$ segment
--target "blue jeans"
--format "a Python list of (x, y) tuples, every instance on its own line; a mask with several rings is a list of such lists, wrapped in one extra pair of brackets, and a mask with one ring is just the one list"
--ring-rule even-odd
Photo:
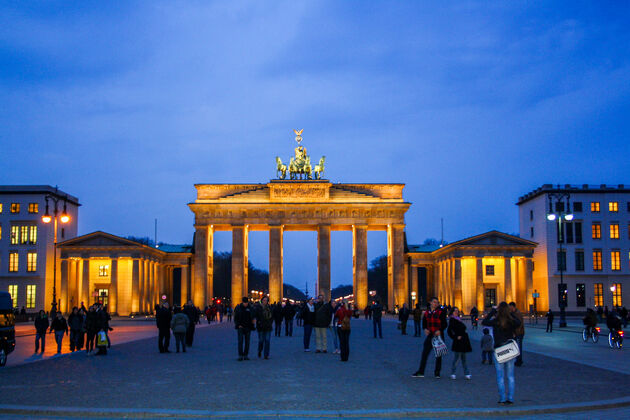
[(421, 322), (419, 321), (414, 320), (414, 336), (421, 336), (422, 334), (421, 326)]
[(377, 336), (377, 325), (378, 327), (378, 334), (381, 339), (382, 337), (382, 325), (381, 318), (373, 318), (373, 324), (374, 338), (378, 337)]
[(258, 350), (259, 358), (264, 349), (264, 357), (267, 358), (269, 357), (270, 347), (270, 343), (271, 331), (258, 331)]
[(456, 367), (459, 359), (461, 359), (461, 362), (464, 370), (464, 374), (466, 375), (470, 375), (470, 373), (466, 360), (466, 353), (462, 352), (453, 352), (454, 358), (453, 358), (451, 375), (455, 375), (456, 371)]
[(285, 319), (285, 336), (292, 336), (293, 330), (293, 319)]
[(43, 353), (45, 350), (45, 344), (46, 332), (41, 333), (37, 331), (36, 335), (35, 348), (35, 353), (37, 353), (39, 349), (39, 345), (41, 341), (41, 352)]
[(309, 324), (304, 324), (304, 337), (303, 341), (305, 350), (310, 348), (310, 342), (312, 331), (313, 326)]
[(241, 357), (247, 357), (249, 352), (250, 340), (250, 336), (251, 330), (240, 328), (237, 330), (238, 334), (238, 355)]
[[(495, 356), (495, 365), (498, 389), (501, 402), (507, 401), (505, 400), (513, 401), (515, 388), (514, 369), (515, 358), (509, 361), (504, 363), (498, 363)], [(506, 399), (505, 378), (507, 375), (508, 386), (507, 397)]]
[(62, 343), (65, 332), (65, 331), (61, 330), (63, 331), (56, 331), (54, 332), (55, 338), (57, 345), (57, 353), (61, 353)]
[(338, 331), (337, 327), (333, 326), (328, 328), (331, 330), (333, 337), (334, 344), (335, 350), (339, 350), (340, 349), (339, 344), (339, 340)]

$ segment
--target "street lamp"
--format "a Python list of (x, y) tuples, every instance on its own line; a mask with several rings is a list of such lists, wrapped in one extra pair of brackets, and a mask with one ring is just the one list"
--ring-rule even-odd
[[(70, 217), (67, 212), (67, 197), (63, 198), (63, 210), (59, 215), (58, 203), (62, 200), (58, 195), (48, 195), (45, 197), (46, 203), (46, 210), (42, 218), (43, 223), (47, 224), (54, 220), (54, 243), (53, 266), (53, 298), (51, 308), (51, 313), (56, 313), (57, 309), (56, 282), (56, 257), (57, 253), (56, 249), (57, 245), (58, 218), (63, 224), (70, 222)], [(50, 215), (49, 208), (49, 200), (54, 203), (54, 207), (53, 216)]]
[(615, 306), (615, 297), (614, 295), (616, 290), (616, 286), (614, 285), (610, 287), (611, 295), (611, 302), (612, 304), (611, 306), (614, 310)]
[[(562, 245), (565, 239), (565, 229), (563, 229), (563, 221), (572, 221), (574, 216), (570, 211), (570, 194), (566, 192), (548, 193), (549, 203), (549, 212), (547, 215), (547, 219), (552, 222), (557, 221), (558, 231), (559, 252), (560, 258), (558, 261), (558, 269), (560, 272), (560, 287), (559, 294), (560, 318), (559, 327), (563, 328), (567, 326), (565, 309), (566, 305), (567, 291), (564, 286), (563, 275), (566, 263), (566, 257), (564, 257)], [(562, 206), (557, 205), (562, 202)]]

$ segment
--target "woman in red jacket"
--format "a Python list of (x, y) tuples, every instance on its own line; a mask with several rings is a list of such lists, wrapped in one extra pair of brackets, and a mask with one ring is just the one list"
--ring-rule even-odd
[(349, 356), (349, 345), (350, 325), (350, 321), (353, 313), (348, 304), (344, 299), (334, 315), (337, 320), (337, 329), (339, 336), (341, 361), (347, 361)]

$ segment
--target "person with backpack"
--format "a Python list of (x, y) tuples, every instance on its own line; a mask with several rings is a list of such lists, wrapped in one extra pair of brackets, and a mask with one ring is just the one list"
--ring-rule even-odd
[[(482, 320), (482, 325), (491, 327), (493, 328), (494, 344), (495, 353), (494, 358), (497, 382), (500, 399), (498, 404), (512, 405), (515, 391), (515, 383), (514, 372), (515, 358), (514, 358), (499, 364), (496, 353), (496, 349), (505, 345), (516, 336), (517, 329), (521, 324), (519, 320), (511, 313), (507, 302), (501, 302), (496, 309), (494, 309)], [(506, 395), (505, 382), (506, 377), (508, 384), (507, 394)]]
[[(428, 357), (433, 350), (433, 338), (443, 337), (443, 333), (447, 326), (446, 317), (446, 311), (440, 307), (437, 297), (432, 297), (430, 300), (430, 306), (428, 310), (423, 313), (422, 324), (426, 337), (423, 345), (423, 349), (419, 369), (411, 377), (420, 378), (424, 377), (424, 373)], [(436, 356), (434, 373), (436, 378), (440, 379), (442, 356)]]
[(334, 314), (337, 321), (336, 325), (338, 336), (339, 334), (340, 353), (341, 361), (344, 362), (348, 361), (349, 355), (349, 338), (351, 330), (350, 324), (353, 313), (347, 301), (343, 300), (341, 304)]
[(176, 353), (180, 353), (180, 343), (183, 352), (186, 352), (187, 340), (186, 340), (189, 329), (190, 320), (190, 316), (182, 311), (179, 307), (174, 307), (174, 314), (171, 320), (171, 328), (175, 337), (176, 345)]
[(455, 307), (452, 310), (447, 331), (448, 336), (452, 339), (452, 351), (454, 355), (451, 372), (451, 379), (456, 379), (456, 367), (459, 360), (460, 360), (464, 371), (465, 379), (470, 380), (471, 376), (466, 359), (466, 353), (472, 352), (472, 349), (466, 326), (460, 316), (459, 308)]
[(45, 350), (45, 343), (46, 333), (49, 327), (50, 327), (49, 320), (44, 310), (40, 310), (34, 321), (35, 331), (36, 329), (35, 348), (35, 354), (38, 353), (39, 347), (41, 341), (41, 354), (43, 354)]
[(270, 349), (270, 338), (274, 320), (272, 307), (269, 304), (269, 296), (265, 296), (261, 299), (260, 303), (256, 305), (256, 310), (254, 311), (256, 322), (256, 327), (258, 334), (258, 358), (262, 357), (264, 352), (264, 360), (269, 359)]

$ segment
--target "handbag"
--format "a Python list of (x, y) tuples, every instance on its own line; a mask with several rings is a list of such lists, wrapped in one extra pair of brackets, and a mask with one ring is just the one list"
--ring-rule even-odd
[(442, 357), (448, 353), (448, 349), (446, 345), (440, 336), (437, 336), (432, 338), (432, 344), (436, 358)]
[(105, 332), (104, 331), (100, 331), (97, 335), (97, 346), (107, 346), (108, 342), (107, 341), (107, 337)]
[(511, 339), (501, 346), (494, 349), (494, 352), (497, 363), (504, 363), (509, 361), (519, 356), (520, 352), (518, 345), (515, 340)]

